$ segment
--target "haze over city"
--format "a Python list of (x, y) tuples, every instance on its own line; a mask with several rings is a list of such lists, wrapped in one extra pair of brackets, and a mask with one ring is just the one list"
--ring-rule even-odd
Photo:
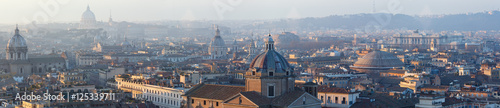
[(209, 108), (500, 108), (500, 4), (498, 0), (471, 1), (467, 0), (141, 0), (0, 0), (0, 49), (0, 78), (0, 108)]
[(38, 0), (34, 1), (28, 0), (2, 0), (2, 4), (0, 4), (0, 12), (9, 18), (2, 18), (1, 24), (13, 24), (17, 23), (21, 24), (26, 23), (23, 18), (31, 19), (40, 12), (51, 13), (48, 16), (48, 22), (77, 22), (79, 17), (79, 13), (83, 12), (86, 6), (90, 5), (95, 14), (98, 21), (107, 20), (110, 13), (119, 21), (149, 21), (172, 20), (252, 20), (275, 19), (294, 18), (317, 17), (323, 17), (331, 15), (337, 15), (367, 13), (377, 12), (384, 13), (416, 15), (437, 15), (448, 14), (471, 13), (500, 9), (500, 1), (496, 0), (483, 0), (479, 1), (461, 0), (358, 0), (321, 0), (307, 1), (295, 0), (291, 1), (285, 0), (250, 0), (252, 1), (238, 0), (172, 0), (130, 1), (108, 0)]

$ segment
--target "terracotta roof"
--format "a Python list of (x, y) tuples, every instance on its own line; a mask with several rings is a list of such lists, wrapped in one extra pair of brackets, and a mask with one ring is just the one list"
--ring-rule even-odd
[(387, 88), (389, 91), (393, 91), (402, 92), (408, 89), (409, 88), (399, 87), (391, 87)]
[(464, 103), (465, 101), (459, 99), (453, 98), (445, 98), (445, 102), (442, 103), (442, 106), (445, 107), (451, 105), (460, 103)]
[(349, 93), (349, 91), (345, 89), (341, 88), (334, 87), (320, 86), (318, 88), (318, 92), (322, 92), (335, 93)]
[(284, 107), (287, 106), (291, 104), (301, 96), (305, 93), (307, 92), (300, 90), (302, 89), (296, 88), (295, 89), (295, 90), (291, 92), (286, 93), (274, 98), (272, 101), (272, 105), (274, 106), (278, 105), (276, 106), (280, 106)]
[(421, 89), (435, 89), (433, 90), (438, 89), (446, 90), (450, 87), (448, 86), (441, 85), (439, 86), (427, 85), (423, 85), (425, 86), (421, 87)]
[(360, 101), (355, 103), (350, 107), (353, 108), (377, 108), (376, 104), (375, 106), (373, 102), (372, 101), (371, 103), (369, 98), (367, 99), (360, 99)]
[[(377, 108), (403, 108), (401, 107), (408, 108), (415, 107), (415, 104), (418, 103), (418, 98), (414, 98), (398, 99), (385, 93), (376, 93), (369, 95), (368, 98), (376, 100), (370, 103), (374, 104)], [(356, 108), (359, 106), (360, 105), (356, 105)], [(359, 96), (362, 97), (362, 95)], [(353, 108), (355, 108), (354, 106)]]
[(259, 106), (268, 105), (269, 105), (271, 100), (269, 98), (261, 96), (260, 94), (254, 91), (249, 91), (251, 92), (241, 92), (240, 94), (248, 99)]
[(199, 98), (209, 99), (220, 100), (224, 100), (229, 98), (243, 91), (245, 91), (245, 87), (243, 86), (235, 86), (223, 85), (205, 84), (199, 84), (194, 87), (185, 94), (187, 96)]

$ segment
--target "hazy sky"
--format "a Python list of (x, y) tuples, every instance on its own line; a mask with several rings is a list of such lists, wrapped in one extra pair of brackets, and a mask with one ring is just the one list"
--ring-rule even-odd
[[(23, 24), (35, 20), (40, 23), (47, 22), (78, 22), (88, 3), (95, 16), (98, 21), (107, 21), (111, 11), (114, 21), (147, 21), (170, 20), (227, 20), (256, 19), (273, 19), (290, 18), (319, 17), (331, 15), (353, 14), (360, 13), (369, 13), (373, 12), (373, 8), (374, 0), (0, 0), (0, 24), (12, 24), (16, 23)], [(375, 0), (375, 12), (397, 13), (413, 15), (424, 15), (447, 14), (474, 12), (479, 12), (500, 9), (500, 0)]]

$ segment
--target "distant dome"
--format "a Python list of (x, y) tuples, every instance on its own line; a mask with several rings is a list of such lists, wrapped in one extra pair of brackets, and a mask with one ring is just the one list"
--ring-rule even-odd
[(121, 43), (121, 46), (130, 46), (131, 44), (127, 41), (125, 41)]
[(355, 62), (353, 66), (350, 67), (354, 68), (373, 69), (383, 69), (398, 68), (404, 66), (404, 63), (392, 54), (387, 52), (381, 51), (374, 51), (365, 55), (361, 58), (359, 58), (357, 62)]
[(96, 20), (94, 13), (91, 11), (89, 6), (87, 6), (87, 10), (82, 14), (81, 21), (90, 20), (96, 21), (95, 18)]
[(227, 57), (227, 48), (223, 39), (221, 38), (219, 29), (217, 27), (215, 37), (211, 40), (209, 48), (208, 47), (209, 54), (211, 57), (209, 58), (216, 59), (221, 59)]
[(121, 46), (131, 46), (131, 44), (127, 41), (126, 37), (123, 42), (122, 41)]
[(94, 13), (91, 11), (89, 6), (87, 6), (87, 10), (83, 13), (80, 21), (80, 28), (85, 28), (83, 29), (89, 28), (93, 28), (95, 26), (96, 20)]
[(7, 47), (10, 48), (25, 47), (27, 47), (26, 42), (26, 40), (19, 34), (19, 30), (16, 26), (15, 34), (8, 42), (8, 43)]
[(220, 36), (217, 36), (213, 38), (210, 44), (210, 46), (225, 46), (225, 42), (224, 41)]
[(225, 46), (225, 43), (223, 39), (221, 38), (219, 29), (217, 28), (215, 37), (213, 38), (212, 39), (210, 45), (212, 47), (219, 46), (223, 47), (221, 46)]

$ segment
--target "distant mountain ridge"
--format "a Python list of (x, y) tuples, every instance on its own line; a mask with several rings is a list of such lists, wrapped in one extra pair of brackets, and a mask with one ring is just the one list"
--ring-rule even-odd
[(426, 17), (412, 16), (401, 14), (377, 13), (373, 14), (365, 14), (343, 15), (333, 15), (325, 17), (310, 18), (292, 19), (286, 19), (277, 21), (267, 22), (259, 24), (255, 24), (243, 26), (243, 28), (248, 28), (253, 27), (270, 29), (273, 28), (298, 28), (305, 29), (303, 28), (312, 29), (354, 29), (367, 29), (371, 28), (384, 29), (412, 29), (435, 30), (441, 31), (442, 30), (500, 30), (500, 11), (494, 11), (482, 12), (478, 13), (468, 14), (463, 14), (443, 15), (430, 17)]

